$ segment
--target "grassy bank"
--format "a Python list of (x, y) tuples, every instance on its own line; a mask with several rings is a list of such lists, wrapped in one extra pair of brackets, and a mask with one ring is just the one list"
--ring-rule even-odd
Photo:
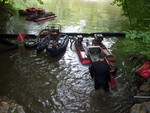
[[(136, 69), (136, 68), (140, 66), (145, 62), (150, 61), (150, 33), (148, 29), (144, 29), (146, 30), (130, 30), (126, 32), (126, 37), (124, 39), (120, 40), (119, 39), (113, 47), (113, 52), (116, 56), (118, 62), (123, 62), (121, 63), (117, 63), (119, 68), (121, 66), (124, 72), (128, 72), (130, 73)], [(127, 68), (123, 66), (126, 66), (127, 64), (128, 68)]]

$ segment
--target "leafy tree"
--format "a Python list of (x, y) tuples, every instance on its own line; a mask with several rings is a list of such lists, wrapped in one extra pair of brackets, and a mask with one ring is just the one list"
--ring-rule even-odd
[[(117, 50), (119, 55), (123, 57), (132, 56), (132, 57), (138, 55), (136, 56), (141, 56), (141, 55), (147, 58), (148, 59), (150, 59), (150, 34), (149, 30), (150, 26), (149, 24), (150, 18), (149, 16), (150, 12), (149, 8), (150, 6), (150, 1), (146, 0), (114, 0), (113, 3), (114, 4), (116, 4), (121, 7), (123, 12), (122, 14), (129, 18), (130, 26), (131, 24), (131, 29), (125, 32), (126, 36), (125, 38), (114, 46), (116, 52)], [(121, 48), (123, 49), (118, 49), (116, 48)]]
[(130, 30), (125, 32), (126, 36), (124, 39), (114, 45), (113, 49), (119, 57), (126, 58), (130, 57), (135, 58), (139, 63), (139, 60), (144, 60), (145, 58), (145, 60), (149, 59), (150, 60), (150, 33), (148, 30), (142, 31), (132, 30)]
[(140, 24), (144, 25), (142, 24), (149, 26), (150, 16), (149, 17), (150, 12), (149, 7), (150, 9), (150, 1), (148, 0), (114, 0), (113, 3), (114, 4), (116, 4), (122, 8), (123, 14), (124, 15), (128, 17), (131, 24), (135, 24), (142, 25)]

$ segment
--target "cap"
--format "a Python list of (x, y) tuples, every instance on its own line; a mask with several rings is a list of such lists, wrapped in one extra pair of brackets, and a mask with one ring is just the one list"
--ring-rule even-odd
[(103, 58), (107, 56), (106, 55), (104, 52), (102, 52), (99, 54), (99, 58)]

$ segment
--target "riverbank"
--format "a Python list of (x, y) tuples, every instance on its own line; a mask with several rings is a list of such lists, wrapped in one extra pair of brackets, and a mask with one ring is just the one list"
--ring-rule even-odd
[(149, 99), (150, 95), (150, 78), (143, 80), (142, 78), (143, 83), (142, 84), (139, 88), (139, 90), (136, 96), (134, 96), (134, 97), (136, 101), (136, 102), (132, 107), (130, 111), (130, 113), (150, 113), (150, 97)]
[(0, 96), (0, 113), (25, 113), (25, 111), (24, 111), (22, 106), (16, 103), (15, 100), (13, 100), (7, 97), (3, 96), (4, 97)]

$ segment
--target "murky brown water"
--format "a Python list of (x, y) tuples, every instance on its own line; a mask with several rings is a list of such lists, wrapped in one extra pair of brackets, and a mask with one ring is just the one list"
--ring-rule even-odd
[[(81, 64), (75, 51), (70, 49), (70, 42), (65, 53), (60, 58), (54, 59), (49, 56), (45, 53), (38, 54), (33, 50), (27, 50), (23, 47), (23, 43), (19, 42), (19, 49), (0, 54), (0, 95), (5, 95), (14, 98), (19, 104), (23, 105), (26, 112), (29, 113), (129, 113), (130, 108), (134, 101), (128, 97), (133, 93), (134, 88), (130, 87), (128, 76), (120, 70), (117, 75), (118, 86), (118, 90), (111, 90), (109, 94), (104, 94), (100, 91), (96, 92), (94, 90), (94, 85), (91, 79), (88, 71), (88, 67)], [(97, 32), (104, 32), (123, 31), (122, 27), (120, 27), (123, 17), (120, 17), (120, 9), (115, 6), (108, 5), (111, 2), (107, 2), (103, 0), (78, 0), (80, 1), (72, 0), (68, 1), (58, 0), (51, 0), (47, 1), (50, 5), (44, 7), (48, 10), (52, 9), (58, 16), (55, 20), (51, 21), (37, 23), (25, 21), (23, 17), (20, 18), (17, 16), (12, 17), (7, 23), (4, 33), (16, 33), (20, 32), (32, 34), (37, 34), (48, 24), (53, 23), (62, 24), (62, 32), (90, 32), (88, 33)], [(116, 38), (108, 38), (104, 40), (104, 44), (111, 50), (111, 46), (116, 42)]]
[[(128, 89), (127, 87), (130, 86), (127, 81), (125, 74), (118, 72), (117, 76), (118, 86), (119, 84), (118, 90), (111, 90), (109, 94), (104, 94), (100, 91), (94, 92), (94, 86), (93, 82), (90, 77), (88, 70), (88, 66), (85, 66), (80, 63), (77, 55), (75, 51), (70, 49), (70, 42), (64, 55), (59, 58), (55, 59), (51, 58), (45, 53), (38, 54), (33, 50), (26, 50), (21, 45), (18, 50), (10, 51), (12, 52), (1, 53), (0, 58), (1, 65), (0, 70), (1, 73), (0, 90), (1, 95), (7, 95), (14, 98), (18, 103), (23, 105), (27, 113), (128, 113), (130, 108), (134, 101), (128, 97), (132, 94), (132, 88)], [(109, 47), (114, 43), (112, 39), (107, 39), (103, 42)]]

